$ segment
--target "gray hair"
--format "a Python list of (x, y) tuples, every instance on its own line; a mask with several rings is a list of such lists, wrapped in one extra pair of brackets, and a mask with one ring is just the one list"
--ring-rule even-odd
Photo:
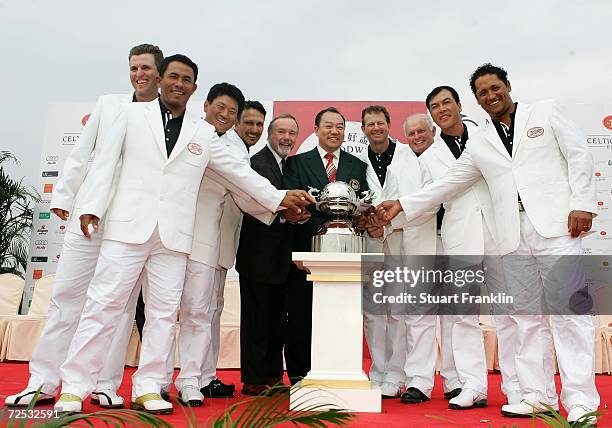
[(431, 118), (428, 114), (422, 113), (416, 113), (408, 116), (404, 122), (403, 126), (404, 132), (406, 129), (407, 124), (410, 119), (417, 119), (424, 120), (426, 123), (429, 129), (431, 129), (435, 126)]

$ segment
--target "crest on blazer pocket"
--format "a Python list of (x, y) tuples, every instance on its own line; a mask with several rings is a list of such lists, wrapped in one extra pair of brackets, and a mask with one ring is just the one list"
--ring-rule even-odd
[(348, 184), (349, 184), (351, 188), (355, 191), (358, 191), (360, 188), (360, 184), (358, 180), (356, 179), (351, 179)]
[(540, 136), (544, 133), (544, 129), (541, 127), (531, 127), (527, 132), (527, 136), (530, 138), (535, 138)]
[(190, 152), (196, 155), (200, 155), (203, 153), (203, 149), (202, 148), (199, 144), (195, 143), (189, 143), (187, 147)]

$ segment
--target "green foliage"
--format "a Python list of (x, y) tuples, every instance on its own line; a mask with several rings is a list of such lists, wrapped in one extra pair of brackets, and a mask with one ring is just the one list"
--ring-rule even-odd
[[(309, 398), (305, 398), (302, 403), (304, 410), (296, 411), (289, 411), (289, 387), (281, 384), (270, 388), (260, 395), (255, 397), (250, 397), (229, 407), (224, 414), (215, 419), (208, 420), (202, 427), (225, 428), (245, 428), (272, 427), (284, 423), (291, 423), (296, 426), (300, 425), (323, 428), (332, 425), (344, 426), (356, 416), (339, 408), (324, 410), (321, 405), (308, 405)], [(97, 421), (99, 427), (101, 422), (106, 426), (115, 428), (126, 427), (149, 427), (172, 428), (173, 426), (160, 417), (142, 411), (123, 409), (114, 409), (84, 414), (66, 414), (54, 419), (44, 420), (34, 423), (27, 419), (9, 419), (6, 428), (56, 428), (68, 426), (94, 427)], [(195, 413), (189, 406), (185, 407), (179, 404), (188, 428), (199, 428)], [(34, 399), (27, 410), (33, 410)], [(8, 410), (2, 409), (0, 415)]]
[(549, 427), (558, 428), (586, 428), (595, 426), (590, 421), (594, 416), (595, 419), (603, 414), (603, 412), (596, 411), (590, 412), (584, 415), (579, 419), (572, 423), (568, 422), (559, 412), (555, 410), (549, 405), (543, 404), (546, 409), (550, 412), (550, 415), (544, 414), (536, 414), (535, 417), (545, 422)]
[(229, 407), (223, 415), (206, 425), (215, 428), (258, 428), (271, 427), (286, 423), (290, 423), (296, 426), (300, 425), (323, 428), (330, 425), (336, 425), (340, 426), (348, 424), (356, 416), (343, 409), (328, 405), (308, 404), (312, 400), (308, 395), (317, 391), (306, 392), (302, 397), (301, 401), (294, 403), (302, 409), (289, 411), (289, 393), (297, 391), (300, 387), (291, 387), (281, 384), (269, 388), (260, 395), (243, 400)]
[(26, 269), (29, 243), (29, 236), (32, 224), (33, 210), (33, 204), (39, 201), (40, 197), (34, 189), (30, 189), (23, 185), (21, 180), (17, 181), (8, 176), (1, 164), (10, 161), (18, 164), (17, 160), (10, 152), (0, 150), (0, 273), (12, 273), (23, 277)]

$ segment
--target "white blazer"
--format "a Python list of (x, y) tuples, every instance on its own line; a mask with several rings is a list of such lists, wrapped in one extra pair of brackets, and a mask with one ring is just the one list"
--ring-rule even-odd
[[(106, 220), (104, 238), (128, 243), (141, 244), (147, 241), (157, 226), (163, 245), (168, 249), (189, 254), (192, 248), (197, 196), (204, 172), (207, 166), (242, 188), (248, 188), (269, 211), (275, 211), (284, 196), (284, 192), (277, 191), (269, 182), (257, 174), (247, 165), (235, 159), (224, 144), (211, 144), (214, 136), (214, 128), (187, 110), (184, 116), (181, 131), (175, 146), (169, 157), (167, 156), (162, 118), (158, 99), (150, 102), (126, 104), (116, 123), (108, 133), (104, 150), (95, 157), (90, 174), (93, 180), (91, 190), (88, 194), (83, 212), (94, 215)], [(122, 160), (115, 194), (111, 194), (111, 183), (116, 164), (122, 156)]]
[(82, 204), (83, 196), (87, 193), (90, 186), (87, 178), (90, 165), (89, 161), (93, 153), (100, 148), (100, 144), (104, 139), (104, 137), (113, 124), (120, 111), (121, 105), (132, 102), (132, 93), (122, 95), (106, 95), (99, 98), (86, 124), (81, 133), (80, 137), (67, 158), (60, 178), (55, 186), (51, 202), (50, 208), (57, 208), (69, 211), (70, 215), (67, 225), (68, 230), (76, 233), (80, 233), (79, 213), (77, 209)]
[(516, 251), (520, 242), (520, 220), (517, 200), (519, 193), (527, 215), (538, 233), (546, 238), (568, 235), (567, 218), (572, 209), (596, 213), (596, 191), (593, 179), (593, 161), (583, 135), (576, 125), (561, 113), (553, 101), (544, 101), (532, 105), (518, 104), (515, 120), (513, 154), (511, 158), (499, 137), (493, 124), (489, 123), (480, 131), (471, 136), (462, 155), (449, 170), (447, 174), (418, 193), (399, 198), (407, 218), (417, 216), (431, 206), (451, 199), (483, 176), (490, 190), (497, 228), (497, 244), (501, 255)]
[[(214, 171), (207, 168), (199, 190), (194, 231), (194, 239), (190, 259), (214, 267), (220, 266), (227, 269), (232, 266), (236, 253), (242, 216), (241, 209), (269, 225), (276, 216), (266, 207), (275, 202), (280, 203), (285, 192), (278, 191), (258, 196), (263, 199), (261, 203), (250, 196), (247, 192), (251, 187), (250, 183), (242, 188), (235, 185)], [(235, 160), (256, 174), (250, 167), (249, 155), (246, 146), (236, 132), (232, 129), (214, 141), (213, 145), (218, 144), (226, 146), (228, 151)], [(265, 181), (271, 186), (268, 180), (258, 175), (261, 181)]]
[[(421, 189), (425, 183), (425, 176), (418, 159), (409, 146), (401, 143), (396, 143), (395, 152), (391, 163), (388, 168), (384, 186), (381, 186), (377, 176), (370, 162), (366, 150), (362, 158), (368, 165), (366, 175), (370, 189), (374, 190), (376, 197), (373, 203), (377, 204), (386, 199), (397, 199), (398, 195), (417, 191)], [(439, 208), (435, 207), (408, 222), (402, 215), (392, 225), (393, 231), (385, 237), (387, 250), (392, 254), (436, 254), (436, 213)], [(401, 237), (401, 247), (396, 243)], [(400, 229), (403, 229), (401, 236), (397, 234)]]
[[(451, 199), (443, 203), (445, 212), (441, 228), (442, 251), (446, 255), (481, 255), (496, 251), (495, 247), (485, 252), (484, 244), (483, 227), (487, 227), (494, 238), (496, 234), (495, 219), (489, 189), (484, 179), (480, 178), (470, 187), (459, 193)], [(436, 136), (432, 145), (418, 158), (423, 166), (427, 175), (431, 178), (430, 182), (443, 178), (456, 161), (454, 156), (441, 136)]]

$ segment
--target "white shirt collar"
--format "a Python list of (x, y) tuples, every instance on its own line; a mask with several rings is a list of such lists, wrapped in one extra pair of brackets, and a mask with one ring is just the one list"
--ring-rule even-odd
[[(328, 153), (319, 145), (317, 145), (317, 149), (319, 152), (321, 158), (324, 163), (324, 166), (327, 162), (327, 159), (325, 159), (325, 155)], [(334, 165), (338, 166), (339, 158), (341, 149), (339, 148), (333, 152), (332, 153), (334, 156), (333, 160), (334, 164)]]

